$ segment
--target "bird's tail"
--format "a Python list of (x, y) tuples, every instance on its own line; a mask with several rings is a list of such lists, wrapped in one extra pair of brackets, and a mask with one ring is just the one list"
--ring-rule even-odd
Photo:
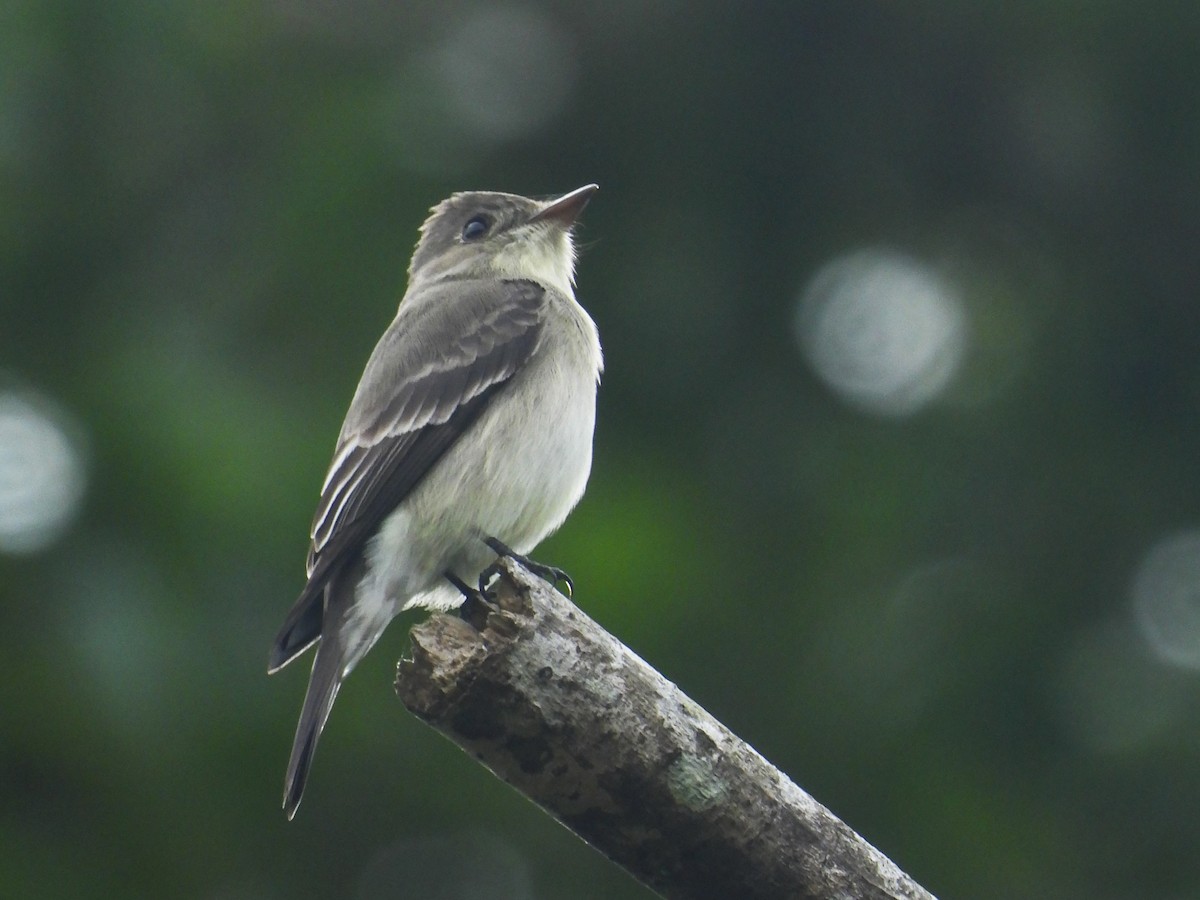
[(342, 649), (335, 635), (326, 634), (318, 646), (307, 691), (298, 724), (286, 776), (283, 807), (289, 820), (293, 818), (301, 800), (318, 739), (325, 725), (342, 681), (344, 665)]

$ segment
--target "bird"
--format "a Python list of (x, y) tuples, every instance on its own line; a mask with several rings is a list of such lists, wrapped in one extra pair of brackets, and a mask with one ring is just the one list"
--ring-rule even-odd
[[(589, 184), (547, 201), (487, 190), (456, 193), (432, 208), (421, 229), (397, 314), (371, 353), (342, 425), (312, 523), (305, 584), (270, 649), (268, 673), (276, 672), (316, 645), (316, 651), (286, 773), (283, 808), (290, 820), (300, 804), (318, 741), (342, 683), (400, 611), (415, 608), (446, 610), (480, 597), (488, 567), (500, 553), (534, 565), (526, 555), (561, 524), (582, 497), (590, 473), (597, 393), (604, 364), (597, 326), (574, 296), (576, 252), (571, 230), (598, 186)], [(539, 565), (536, 572), (554, 578), (563, 572)]]

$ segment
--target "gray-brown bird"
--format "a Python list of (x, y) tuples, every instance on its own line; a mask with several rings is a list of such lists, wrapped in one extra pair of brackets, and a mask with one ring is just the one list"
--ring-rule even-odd
[(501, 548), (525, 555), (560, 525), (583, 494), (591, 464), (596, 392), (603, 363), (596, 325), (575, 299), (572, 226), (597, 187), (588, 185), (548, 202), (497, 192), (459, 192), (435, 207), (424, 224), (409, 270), (409, 284), (396, 316), (372, 353), (345, 418), (312, 526), (306, 585), (275, 640), (268, 668), (273, 673), (318, 644), (287, 772), (283, 807), (290, 819), (300, 802), (315, 747), (342, 682), (401, 610), (414, 607), (446, 609), (460, 603)]

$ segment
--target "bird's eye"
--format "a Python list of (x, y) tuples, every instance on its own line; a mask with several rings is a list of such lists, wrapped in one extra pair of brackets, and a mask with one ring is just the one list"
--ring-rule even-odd
[(480, 215), (474, 217), (467, 221), (462, 230), (462, 239), (465, 241), (472, 241), (481, 238), (487, 231), (491, 221), (485, 216)]

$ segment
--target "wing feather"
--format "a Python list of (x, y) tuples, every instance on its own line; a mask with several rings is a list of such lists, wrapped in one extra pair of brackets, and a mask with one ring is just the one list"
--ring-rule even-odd
[(413, 489), (504, 386), (528, 362), (539, 344), (545, 312), (545, 289), (532, 281), (515, 280), (498, 282), (457, 283), (431, 289), (418, 306), (406, 303), (373, 352), (347, 415), (313, 521), (307, 568), (309, 581), (280, 632), (272, 658), (273, 669), (285, 664), (319, 638), (321, 622), (313, 607), (323, 603), (324, 585), (334, 574), (359, 556), (363, 546), (383, 521)]

